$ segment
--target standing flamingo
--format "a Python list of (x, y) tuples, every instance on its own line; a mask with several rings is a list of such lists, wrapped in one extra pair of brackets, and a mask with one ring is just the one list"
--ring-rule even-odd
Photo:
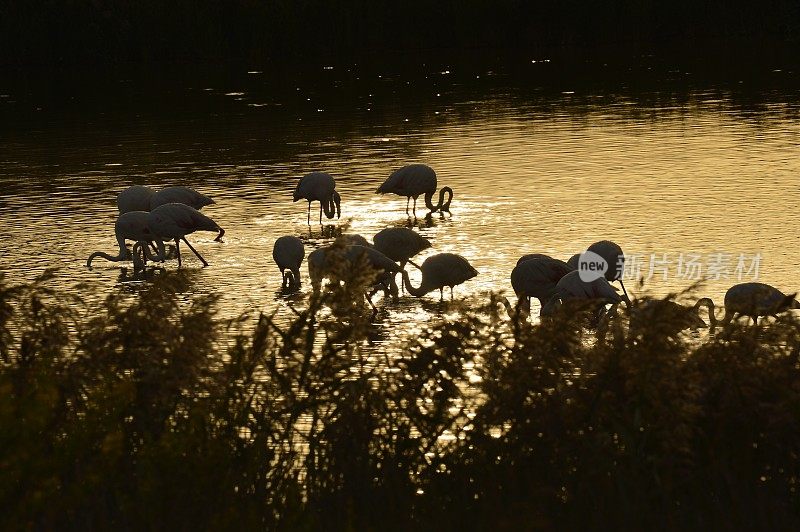
[[(115, 262), (130, 260), (132, 255), (125, 245), (125, 240), (130, 240), (136, 243), (140, 242), (147, 243), (155, 242), (158, 249), (158, 257), (162, 259), (165, 255), (164, 245), (163, 241), (152, 232), (148, 224), (149, 213), (142, 211), (130, 211), (125, 213), (120, 214), (115, 223), (115, 235), (119, 247), (119, 251), (117, 255), (113, 256), (100, 251), (93, 252), (89, 257), (87, 261), (87, 267), (91, 270), (91, 265), (93, 260), (98, 257)], [(145, 256), (150, 258), (148, 247), (145, 245), (143, 249)]]
[(293, 201), (296, 202), (305, 198), (308, 202), (308, 223), (310, 226), (310, 217), (311, 201), (320, 201), (320, 210), (319, 223), (322, 224), (322, 215), (323, 211), (328, 219), (332, 219), (335, 214), (339, 219), (341, 214), (340, 201), (341, 203), (340, 195), (335, 190), (335, 180), (330, 174), (323, 172), (311, 172), (303, 177), (298, 183), (293, 194)]
[(443, 299), (443, 288), (447, 286), (451, 288), (451, 300), (453, 296), (453, 287), (479, 275), (477, 271), (463, 256), (450, 253), (440, 253), (428, 257), (421, 266), (422, 278), (421, 285), (416, 288), (412, 285), (407, 271), (403, 269), (402, 274), (405, 287), (412, 296), (421, 297), (436, 289), (440, 289), (440, 299)]
[(800, 304), (796, 299), (797, 293), (787, 295), (771, 285), (755, 282), (748, 282), (732, 286), (726, 293), (724, 300), (725, 309), (724, 324), (729, 323), (732, 319), (744, 316), (752, 318), (755, 325), (759, 316), (774, 316), (789, 309), (800, 309)]
[(305, 255), (304, 245), (301, 239), (293, 236), (282, 236), (275, 241), (273, 248), (273, 258), (281, 271), (283, 276), (282, 288), (297, 288), (301, 285), (299, 269)]
[[(406, 215), (409, 215), (408, 209), (411, 198), (414, 200), (413, 213), (416, 219), (415, 211), (417, 198), (423, 194), (427, 208), (432, 212), (440, 211), (448, 212), (454, 194), (450, 187), (443, 187), (440, 191), (438, 205), (433, 205), (432, 198), (437, 188), (437, 178), (435, 172), (431, 167), (424, 164), (410, 164), (393, 172), (376, 191), (379, 194), (391, 193), (407, 197)], [(449, 196), (445, 203), (444, 199), (445, 193)]]
[(179, 268), (182, 264), (179, 246), (179, 241), (183, 240), (186, 244), (202, 262), (204, 266), (209, 266), (205, 260), (184, 237), (198, 230), (219, 232), (214, 241), (220, 241), (225, 232), (218, 224), (192, 207), (179, 203), (170, 203), (159, 206), (148, 214), (148, 225), (152, 233), (163, 239), (174, 239), (176, 246)]

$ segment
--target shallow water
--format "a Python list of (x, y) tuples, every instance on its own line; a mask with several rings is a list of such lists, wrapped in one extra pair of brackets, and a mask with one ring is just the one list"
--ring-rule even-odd
[[(108, 77), (63, 76), (55, 84), (48, 77), (0, 82), (0, 218), (5, 238), (0, 239), (0, 268), (12, 282), (31, 279), (48, 267), (60, 268), (54, 284), (71, 292), (81, 282), (83, 296), (98, 300), (125, 281), (121, 264), (98, 262), (91, 272), (85, 266), (86, 257), (95, 249), (114, 253), (115, 194), (130, 184), (193, 186), (218, 202), (203, 211), (227, 230), (224, 244), (215, 243), (210, 232), (189, 237), (212, 266), (204, 268), (188, 254), (195, 292), (222, 292), (222, 314), (229, 317), (252, 309), (270, 311), (288, 304), (302, 306), (309, 287), (304, 265), (303, 294), (287, 298), (278, 295), (281, 278), (270, 256), (274, 239), (285, 234), (303, 237), (309, 251), (330, 241), (328, 235), (344, 225), (368, 238), (386, 226), (413, 225), (434, 243), (430, 253), (446, 251), (462, 254), (477, 268), (480, 276), (456, 288), (456, 298), (479, 297), (488, 290), (511, 292), (509, 275), (520, 254), (541, 252), (565, 259), (599, 239), (615, 239), (629, 255), (630, 276), (649, 278), (642, 289), (629, 279), (628, 291), (661, 295), (688, 287), (698, 274), (679, 262), (693, 258), (703, 274), (716, 272), (698, 291), (719, 301), (729, 285), (754, 278), (753, 262), (758, 256), (758, 279), (789, 291), (800, 290), (795, 244), (800, 226), (800, 80), (792, 65), (757, 64), (710, 76), (649, 58), (635, 58), (629, 68), (565, 64), (543, 58), (476, 63), (417, 62), (398, 69), (338, 65), (275, 70), (245, 68), (152, 74), (132, 71)], [(394, 169), (411, 162), (426, 162), (436, 170), (440, 183), (455, 190), (451, 216), (412, 220), (405, 216), (405, 198), (378, 196), (373, 192)], [(342, 220), (306, 225), (306, 202), (292, 203), (291, 193), (300, 176), (316, 169), (334, 174), (342, 199)], [(386, 306), (377, 328), (377, 340), (408, 337), (428, 318), (446, 311), (436, 292), (421, 301), (410, 297)]]

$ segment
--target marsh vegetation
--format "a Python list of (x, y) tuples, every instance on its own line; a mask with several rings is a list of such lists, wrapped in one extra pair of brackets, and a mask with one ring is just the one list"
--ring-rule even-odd
[(188, 295), (186, 272), (163, 274), (133, 298), (112, 294), (98, 307), (50, 290), (48, 275), (28, 285), (0, 284), (0, 529), (214, 529), (230, 527), (280, 529), (423, 529), (796, 528), (800, 522), (797, 487), (800, 476), (800, 322), (790, 314), (756, 327), (736, 322), (712, 337), (682, 333), (657, 312), (647, 320), (611, 320), (600, 337), (584, 328), (585, 312), (566, 313), (537, 325), (507, 320), (497, 297), (449, 304), (447, 318), (432, 322), (400, 351), (367, 350), (371, 315), (358, 300), (371, 279), (364, 267), (339, 271), (327, 290), (315, 295), (286, 322), (267, 314), (223, 321), (215, 316), (215, 295)]

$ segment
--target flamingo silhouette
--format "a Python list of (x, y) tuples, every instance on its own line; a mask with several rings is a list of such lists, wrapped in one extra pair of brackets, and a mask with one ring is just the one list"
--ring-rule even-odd
[[(149, 243), (154, 242), (158, 250), (158, 257), (163, 260), (165, 253), (163, 241), (152, 232), (148, 224), (149, 213), (142, 211), (130, 211), (119, 215), (115, 223), (115, 235), (119, 248), (118, 254), (115, 256), (99, 251), (92, 252), (87, 261), (87, 267), (91, 269), (92, 261), (98, 257), (114, 262), (131, 260), (132, 256), (125, 244), (126, 239), (136, 243), (140, 242)], [(149, 253), (149, 247), (145, 244), (142, 248), (146, 257), (155, 260)]]
[(605, 277), (600, 277), (588, 282), (581, 279), (579, 271), (573, 270), (562, 277), (557, 283), (554, 294), (541, 310), (541, 316), (551, 316), (562, 302), (579, 300), (588, 301), (594, 300), (604, 305), (609, 304), (615, 304), (630, 301), (618, 294)]
[(790, 309), (800, 309), (800, 304), (796, 299), (797, 293), (787, 295), (771, 285), (757, 282), (739, 283), (728, 289), (724, 297), (725, 313), (723, 322), (726, 326), (732, 319), (744, 316), (752, 318), (755, 325), (757, 322), (757, 318), (763, 316), (773, 316)]
[(439, 253), (429, 257), (421, 264), (422, 280), (420, 286), (415, 288), (411, 283), (407, 270), (402, 270), (403, 281), (406, 289), (412, 296), (421, 297), (436, 289), (440, 289), (440, 299), (443, 299), (443, 287), (451, 287), (451, 300), (453, 296), (453, 287), (479, 275), (477, 271), (463, 256), (450, 253)]
[(320, 210), (319, 223), (322, 224), (322, 215), (323, 211), (328, 219), (332, 219), (335, 214), (339, 219), (341, 214), (340, 204), (341, 200), (340, 195), (335, 190), (335, 180), (330, 174), (323, 172), (311, 172), (303, 177), (298, 183), (293, 194), (293, 201), (296, 202), (305, 198), (308, 202), (308, 223), (310, 226), (310, 217), (311, 201), (320, 201)]
[(303, 243), (301, 239), (293, 236), (282, 236), (275, 241), (273, 248), (273, 258), (282, 273), (283, 277), (282, 288), (297, 288), (301, 285), (299, 268), (305, 256), (305, 252)]
[(423, 251), (431, 247), (431, 242), (414, 231), (410, 229), (402, 227), (392, 227), (381, 230), (373, 236), (374, 247), (392, 260), (399, 262), (401, 268), (404, 268), (406, 263), (410, 263), (418, 269), (421, 268), (409, 259), (414, 256)]
[(205, 206), (215, 203), (212, 199), (191, 188), (183, 186), (170, 186), (158, 191), (144, 185), (133, 185), (120, 192), (117, 198), (117, 205), (120, 213), (135, 211), (149, 211), (161, 205), (168, 203), (180, 203), (188, 205), (198, 210)]
[[(714, 302), (709, 298), (705, 297), (700, 299), (691, 307), (677, 302), (671, 299), (643, 299), (637, 300), (631, 310), (631, 326), (634, 327), (648, 324), (655, 320), (659, 320), (662, 327), (674, 327), (674, 333), (687, 329), (696, 329), (708, 327), (713, 331), (716, 324), (716, 318), (714, 314)], [(699, 315), (700, 309), (705, 306), (708, 310), (709, 316), (709, 325)]]
[[(625, 259), (623, 251), (619, 245), (609, 240), (604, 240), (593, 243), (587, 250), (600, 256), (606, 263), (608, 267), (604, 273), (605, 278), (609, 281), (619, 281), (622, 288), (626, 303), (630, 303), (629, 297), (622, 281), (622, 277), (624, 272), (624, 265)], [(574, 269), (578, 269), (581, 253), (571, 256), (567, 263)]]
[[(391, 193), (407, 197), (406, 215), (409, 215), (408, 209), (411, 198), (414, 200), (413, 213), (416, 219), (416, 202), (418, 197), (424, 194), (425, 204), (432, 213), (438, 211), (449, 212), (450, 205), (453, 198), (453, 190), (449, 187), (443, 187), (440, 191), (438, 205), (433, 205), (432, 198), (437, 188), (437, 178), (434, 170), (429, 166), (417, 163), (405, 166), (393, 172), (376, 191), (379, 194)], [(445, 194), (449, 194), (448, 201), (444, 201)]]
[(182, 239), (193, 253), (200, 259), (204, 266), (208, 266), (207, 262), (188, 241), (185, 236), (200, 230), (218, 232), (215, 241), (220, 241), (225, 232), (217, 223), (194, 208), (180, 203), (169, 203), (160, 206), (151, 211), (148, 216), (148, 225), (152, 233), (162, 239), (174, 239), (176, 246), (179, 268), (182, 264), (179, 243)]
[(371, 267), (379, 272), (373, 283), (373, 291), (364, 294), (371, 307), (376, 309), (371, 300), (376, 291), (382, 288), (389, 291), (395, 298), (397, 294), (397, 287), (394, 281), (394, 276), (400, 269), (399, 265), (372, 247), (356, 245), (348, 245), (344, 250), (343, 263), (332, 263), (332, 253), (334, 246), (326, 246), (312, 251), (308, 256), (308, 270), (312, 285), (315, 291), (319, 290), (323, 278), (331, 276), (337, 268), (352, 268), (362, 260), (366, 260)]
[(135, 211), (150, 211), (150, 201), (152, 196), (155, 192), (152, 188), (141, 185), (133, 185), (120, 192), (117, 197), (117, 205), (120, 213), (125, 213)]
[[(521, 257), (511, 274), (511, 283), (518, 300), (518, 304), (524, 313), (530, 313), (530, 297), (538, 298), (541, 308), (555, 294), (558, 282), (567, 274), (573, 271), (565, 262), (542, 254), (532, 254)], [(515, 317), (510, 304), (506, 298), (504, 304), (511, 318)]]

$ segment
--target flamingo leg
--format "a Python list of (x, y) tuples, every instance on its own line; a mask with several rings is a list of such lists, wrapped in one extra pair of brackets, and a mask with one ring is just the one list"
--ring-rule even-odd
[(319, 221), (320, 225), (322, 225), (322, 220), (323, 208), (322, 201), (320, 201)]
[(623, 292), (625, 296), (625, 301), (629, 306), (630, 304), (630, 299), (625, 288), (621, 278), (618, 280), (622, 288)]
[(416, 196), (412, 199), (414, 199), (413, 208), (413, 213), (415, 220), (416, 218), (416, 204), (417, 198)]
[(182, 237), (182, 239), (195, 255), (200, 259), (204, 266), (208, 266), (208, 264), (206, 261), (186, 239), (185, 237)]
[[(371, 300), (371, 296), (367, 293), (365, 291), (364, 295), (367, 301), (375, 313), (376, 311), (377, 313), (377, 308), (373, 303)], [(372, 294), (373, 296), (375, 292), (377, 292), (377, 288)]]
[(181, 256), (179, 246), (179, 238), (175, 238), (176, 249), (176, 253), (178, 260), (178, 267), (180, 268), (182, 263), (181, 258)]
[(440, 287), (440, 301), (443, 301), (444, 297), (443, 296), (443, 287)]
[(308, 209), (307, 222), (310, 227), (310, 214), (311, 202), (309, 199), (308, 204)]
[(405, 211), (408, 216), (409, 213), (409, 208), (411, 197), (412, 196), (407, 196), (407, 200), (406, 211)]

